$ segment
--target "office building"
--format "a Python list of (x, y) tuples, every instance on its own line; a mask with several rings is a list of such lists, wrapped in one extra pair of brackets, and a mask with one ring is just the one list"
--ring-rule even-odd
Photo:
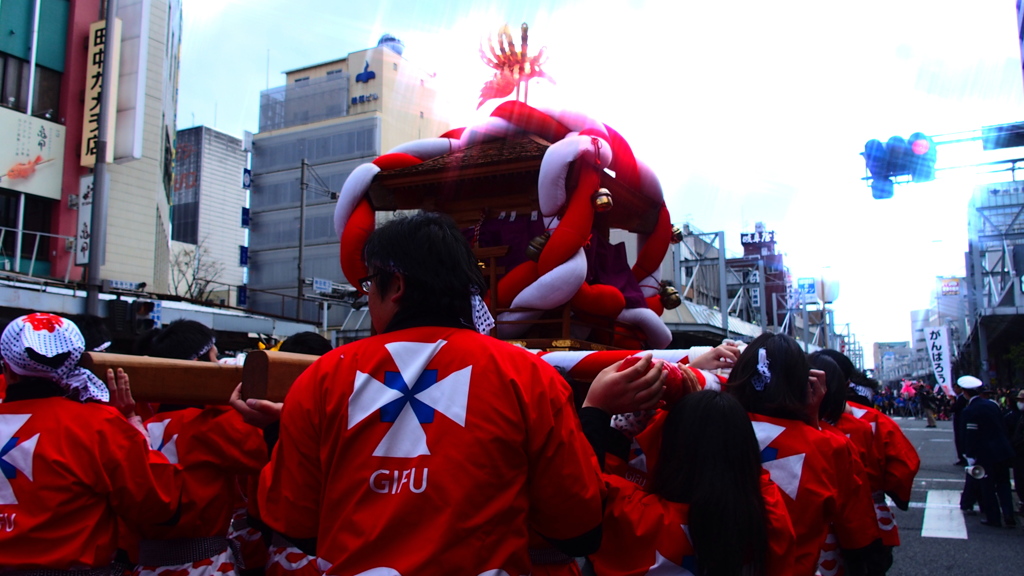
[(210, 300), (223, 304), (236, 304), (237, 288), (244, 283), (245, 270), (240, 261), (240, 253), (246, 245), (246, 230), (243, 226), (243, 212), (247, 205), (247, 191), (243, 187), (243, 173), (248, 163), (248, 152), (244, 150), (242, 140), (204, 126), (200, 126), (178, 131), (175, 151), (175, 173), (171, 212), (172, 235), (171, 288), (175, 294), (199, 300)]
[[(306, 291), (301, 282), (306, 278), (320, 278), (339, 283), (346, 282), (340, 270), (338, 241), (333, 224), (334, 200), (330, 194), (338, 192), (353, 169), (407, 141), (437, 136), (449, 129), (446, 123), (434, 115), (435, 92), (431, 75), (402, 57), (402, 42), (386, 34), (376, 47), (350, 53), (344, 58), (285, 72), (286, 85), (261, 92), (259, 133), (254, 136), (252, 165), (251, 220), (249, 248), (249, 309), (298, 318), (296, 302)], [(319, 310), (316, 301), (304, 301), (300, 319), (317, 321)], [(300, 273), (300, 228), (304, 231)], [(300, 183), (306, 183), (305, 199), (300, 198)], [(300, 211), (306, 214), (300, 227)]]

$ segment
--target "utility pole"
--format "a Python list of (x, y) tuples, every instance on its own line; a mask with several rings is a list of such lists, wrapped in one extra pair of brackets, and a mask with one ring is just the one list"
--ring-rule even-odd
[(809, 353), (809, 322), (806, 298), (806, 294), (801, 294), (801, 306), (803, 325), (803, 346), (805, 353)]
[(728, 291), (726, 273), (725, 236), (724, 231), (718, 232), (718, 264), (720, 295), (721, 322), (725, 340), (729, 338), (728, 315)]
[(762, 332), (768, 332), (768, 326), (766, 304), (767, 297), (764, 260), (763, 258), (759, 258), (758, 263), (758, 272), (759, 308), (760, 324)]
[(302, 304), (304, 288), (303, 260), (304, 254), (304, 228), (307, 184), (306, 177), (308, 161), (303, 157), (300, 167), (300, 202), (299, 225), (298, 259), (297, 270), (297, 285), (296, 318), (302, 320)]
[[(94, 173), (93, 201), (90, 228), (90, 254), (87, 269), (87, 289), (86, 310), (88, 314), (100, 316), (99, 303), (99, 293), (101, 289), (101, 267), (105, 260), (106, 230), (109, 190), (109, 179), (106, 160), (108, 143), (107, 119), (110, 113), (113, 100), (110, 88), (113, 82), (113, 69), (107, 56), (111, 53), (109, 42), (104, 44), (104, 57), (102, 67), (102, 86), (99, 110), (97, 143)], [(105, 22), (107, 31), (113, 31), (117, 8), (117, 0), (107, 0)], [(107, 38), (114, 38), (111, 33)]]

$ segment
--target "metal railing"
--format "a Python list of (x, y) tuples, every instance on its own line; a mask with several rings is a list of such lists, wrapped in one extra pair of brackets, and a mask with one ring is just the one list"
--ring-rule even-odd
[[(19, 229), (0, 227), (0, 265), (3, 269), (22, 274), (23, 247), (28, 235), (36, 237), (32, 243), (32, 249), (25, 274), (30, 277), (34, 277), (41, 241), (58, 242), (58, 246), (62, 243), (66, 250), (68, 246), (74, 246), (75, 237)], [(7, 253), (4, 242), (9, 232), (15, 236), (14, 247), (11, 254)], [(74, 264), (74, 257), (69, 257), (63, 280), (66, 284), (69, 280), (71, 269)], [(46, 255), (44, 249), (43, 259)], [(54, 276), (51, 272), (50, 276)]]

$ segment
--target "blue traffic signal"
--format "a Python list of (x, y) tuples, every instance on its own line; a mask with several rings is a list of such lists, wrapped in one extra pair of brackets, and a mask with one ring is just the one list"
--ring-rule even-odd
[(865, 145), (865, 149), (863, 154), (865, 158), (867, 168), (873, 178), (888, 178), (888, 161), (885, 146), (878, 139), (871, 139)]
[(906, 140), (899, 136), (893, 136), (887, 142), (885, 146), (887, 157), (888, 175), (893, 176), (910, 175), (910, 169), (912, 152)]

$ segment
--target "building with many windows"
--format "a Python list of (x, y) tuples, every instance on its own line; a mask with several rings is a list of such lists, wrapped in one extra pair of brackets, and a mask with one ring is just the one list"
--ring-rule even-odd
[[(385, 34), (376, 47), (348, 54), (345, 58), (286, 72), (286, 85), (261, 92), (259, 133), (254, 136), (252, 165), (251, 218), (249, 249), (249, 307), (253, 310), (316, 321), (318, 317), (318, 302), (304, 299), (300, 314), (295, 303), (304, 293), (303, 279), (320, 278), (340, 283), (345, 281), (340, 269), (337, 236), (333, 227), (334, 193), (339, 191), (352, 170), (404, 142), (440, 135), (448, 129), (446, 122), (434, 116), (435, 91), (431, 83), (433, 76), (402, 57), (403, 43)], [(305, 198), (299, 190), (305, 182)], [(300, 247), (299, 230), (304, 231)]]
[(223, 304), (234, 304), (237, 299), (237, 287), (244, 283), (245, 269), (240, 263), (240, 250), (247, 245), (246, 230), (242, 224), (243, 209), (247, 207), (247, 192), (243, 187), (243, 171), (247, 168), (248, 156), (241, 140), (208, 127), (200, 126), (178, 131), (176, 144), (174, 190), (172, 194), (171, 221), (172, 226), (171, 289), (173, 293), (198, 300), (210, 300)]
[(1024, 183), (1015, 181), (977, 186), (968, 207), (968, 233), (967, 274), (962, 286), (967, 294), (967, 336), (959, 354), (960, 372), (978, 376), (989, 385), (1013, 387), (1024, 385), (1024, 365), (1020, 361), (1024, 354), (1024, 286), (1021, 277), (1024, 272)]
[(169, 284), (170, 236), (170, 202), (176, 114), (178, 61), (181, 33), (180, 0), (120, 0), (117, 13), (121, 24), (120, 43), (104, 44), (105, 33), (98, 33), (93, 24), (103, 19), (105, 6), (101, 0), (0, 1), (0, 108), (0, 270), (28, 276), (76, 281), (83, 278), (84, 268), (80, 252), (89, 242), (88, 218), (78, 208), (90, 195), (94, 172), (82, 145), (90, 141), (89, 120), (97, 113), (88, 94), (97, 79), (91, 67), (91, 46), (104, 46), (103, 54), (117, 54), (118, 85), (116, 123), (113, 132), (114, 163), (109, 166), (110, 185), (106, 258), (101, 274), (103, 279), (146, 284), (151, 291), (166, 292)]

